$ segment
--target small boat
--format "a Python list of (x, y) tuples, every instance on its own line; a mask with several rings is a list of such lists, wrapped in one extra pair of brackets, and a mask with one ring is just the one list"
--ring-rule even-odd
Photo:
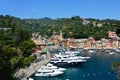
[(88, 50), (88, 53), (93, 54), (91, 53), (96, 53), (96, 51), (94, 50)]
[(115, 54), (115, 52), (109, 52), (110, 56), (111, 55)]
[(50, 69), (42, 68), (38, 70), (36, 74), (35, 72), (35, 76), (48, 77), (57, 76), (63, 74), (63, 72), (56, 69), (54, 70), (55, 69)]
[(119, 52), (120, 52), (120, 49), (117, 49), (114, 51)]

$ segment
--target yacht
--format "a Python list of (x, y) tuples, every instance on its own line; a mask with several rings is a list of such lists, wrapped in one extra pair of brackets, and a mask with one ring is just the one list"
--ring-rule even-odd
[(120, 49), (117, 49), (114, 51), (119, 52), (120, 52)]
[(75, 56), (65, 55), (57, 54), (54, 56), (55, 57), (51, 59), (50, 63), (51, 63), (58, 66), (63, 66), (61, 67), (66, 66), (71, 66), (78, 65), (82, 63), (87, 61), (88, 60), (84, 60), (79, 57)]
[(29, 78), (28, 80), (35, 80), (33, 78)]
[(54, 64), (49, 63), (45, 66), (44, 67), (44, 68), (49, 69), (58, 69), (60, 71), (66, 71), (66, 69), (64, 68), (60, 68), (56, 66), (52, 65)]
[(92, 57), (88, 57), (78, 56), (79, 58), (83, 60), (90, 59)]
[(109, 52), (110, 56), (111, 55), (115, 54), (115, 52)]
[(97, 52), (94, 50), (88, 50), (89, 55), (90, 54), (95, 53)]
[(80, 54), (80, 52), (78, 51), (66, 51), (63, 53), (68, 54)]
[(35, 76), (48, 77), (57, 76), (63, 74), (63, 72), (56, 69), (52, 69), (40, 68), (37, 72), (36, 74), (35, 72)]

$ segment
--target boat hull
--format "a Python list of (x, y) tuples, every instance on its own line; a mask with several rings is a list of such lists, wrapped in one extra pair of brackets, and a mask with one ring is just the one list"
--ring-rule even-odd
[(55, 65), (56, 66), (63, 67), (74, 66), (78, 66), (82, 64), (83, 63), (85, 62), (70, 62), (72, 63), (64, 62), (59, 62), (55, 63), (53, 62), (49, 62)]
[(61, 75), (64, 73), (62, 72), (54, 72), (52, 73), (36, 73), (35, 76), (46, 77), (52, 77), (56, 76)]

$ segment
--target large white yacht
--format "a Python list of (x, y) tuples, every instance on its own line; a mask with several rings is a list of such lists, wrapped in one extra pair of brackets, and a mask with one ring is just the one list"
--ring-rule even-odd
[(60, 68), (56, 66), (52, 65), (54, 64), (49, 63), (45, 66), (43, 66), (44, 68), (49, 69), (56, 69), (60, 71), (65, 71), (67, 69), (63, 68)]
[(66, 66), (71, 66), (78, 65), (82, 63), (87, 61), (88, 60), (84, 60), (77, 56), (72, 55), (68, 55), (64, 54), (62, 56), (61, 52), (60, 54), (55, 54), (55, 56), (51, 59), (50, 63), (51, 63), (58, 66), (63, 66), (61, 67)]
[(42, 68), (38, 69), (37, 73), (35, 73), (35, 76), (48, 77), (57, 76), (63, 74), (63, 72), (56, 69), (49, 69), (45, 68)]

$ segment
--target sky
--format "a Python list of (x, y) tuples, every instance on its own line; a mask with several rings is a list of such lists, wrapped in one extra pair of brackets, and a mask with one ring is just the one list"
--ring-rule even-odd
[(105, 19), (119, 19), (120, 21), (120, 0), (0, 0), (0, 15), (5, 15), (9, 14), (9, 15), (21, 18), (27, 18), (25, 19), (32, 18), (40, 18), (47, 17), (55, 19), (58, 18), (69, 18), (73, 16), (80, 16), (82, 18), (88, 18)]

